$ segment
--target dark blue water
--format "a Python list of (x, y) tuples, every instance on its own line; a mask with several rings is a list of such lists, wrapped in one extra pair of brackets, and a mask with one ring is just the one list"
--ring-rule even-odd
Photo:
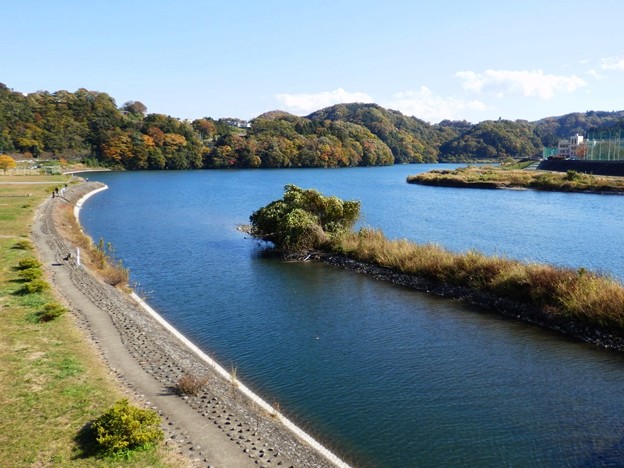
[(287, 263), (262, 255), (262, 247), (234, 228), (246, 222), (252, 211), (283, 195), (283, 186), (288, 183), (363, 202), (363, 224), (382, 228), (389, 237), (404, 237), (420, 242), (434, 242), (455, 250), (473, 249), (530, 260), (597, 269), (624, 279), (622, 244), (624, 197), (509, 191), (466, 190), (425, 187), (405, 184), (406, 175), (431, 168), (427, 166), (398, 166), (384, 168), (112, 173), (89, 174), (111, 188), (88, 201), (80, 219), (93, 238), (111, 241), (147, 300), (181, 331), (227, 367), (235, 367), (240, 378), (345, 457), (365, 466), (614, 466), (624, 464), (624, 357), (551, 333), (455, 303), (379, 282), (367, 277), (317, 264)]

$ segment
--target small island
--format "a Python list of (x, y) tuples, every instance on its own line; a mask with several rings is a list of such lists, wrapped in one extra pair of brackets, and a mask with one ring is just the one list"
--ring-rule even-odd
[(624, 351), (624, 286), (613, 278), (581, 268), (577, 269), (536, 263), (529, 263), (498, 256), (489, 256), (476, 251), (455, 253), (433, 244), (418, 244), (404, 239), (390, 240), (379, 230), (368, 228), (352, 229), (359, 216), (360, 203), (322, 195), (316, 190), (287, 185), (283, 198), (272, 202), (252, 214), (249, 232), (256, 237), (271, 242), (277, 251), (291, 259), (307, 260), (312, 259), (369, 275), (382, 280), (445, 297), (456, 299), (572, 336), (578, 339), (616, 350)]
[(530, 189), (548, 191), (624, 194), (624, 178), (616, 177), (602, 177), (570, 170), (564, 173), (522, 169), (518, 169), (513, 166), (509, 168), (505, 166), (470, 166), (449, 170), (434, 170), (406, 177), (407, 183), (433, 186), (467, 188), (496, 189)]

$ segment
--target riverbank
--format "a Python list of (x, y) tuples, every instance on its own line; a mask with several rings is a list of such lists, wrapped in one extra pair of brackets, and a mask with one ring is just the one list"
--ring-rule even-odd
[[(184, 453), (201, 463), (216, 466), (249, 466), (266, 465), (301, 466), (347, 466), (343, 462), (319, 445), (314, 447), (314, 441), (302, 431), (296, 432), (291, 422), (268, 405), (252, 399), (243, 393), (244, 387), (231, 374), (227, 380), (215, 366), (146, 310), (136, 299), (96, 278), (75, 260), (75, 255), (66, 260), (68, 254), (76, 252), (74, 246), (59, 234), (58, 224), (61, 220), (60, 211), (68, 205), (74, 205), (87, 194), (103, 186), (98, 183), (86, 183), (70, 187), (62, 198), (48, 199), (40, 207), (33, 228), (32, 234), (45, 264), (50, 271), (52, 282), (69, 304), (72, 310), (122, 384), (133, 391), (138, 399), (161, 413), (166, 423), (166, 435), (184, 448)], [(184, 374), (205, 378), (208, 383), (197, 395), (180, 397), (175, 390), (178, 381)]]
[(443, 187), (494, 189), (530, 189), (546, 191), (554, 191), (588, 193), (624, 194), (624, 178), (600, 177), (571, 170), (566, 173), (560, 173), (524, 170), (509, 170), (501, 167), (485, 166), (470, 166), (451, 170), (435, 170), (407, 177), (407, 183)]

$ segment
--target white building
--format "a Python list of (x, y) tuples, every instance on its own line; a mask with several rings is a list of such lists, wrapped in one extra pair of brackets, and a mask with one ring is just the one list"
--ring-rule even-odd
[(583, 136), (577, 134), (567, 139), (563, 139), (558, 142), (558, 151), (557, 155), (565, 159), (576, 158), (578, 154), (577, 150), (579, 146), (583, 145)]

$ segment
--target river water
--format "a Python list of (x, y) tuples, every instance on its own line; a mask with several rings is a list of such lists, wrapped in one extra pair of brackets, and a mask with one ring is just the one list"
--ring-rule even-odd
[(236, 230), (253, 211), (282, 196), (287, 183), (362, 202), (362, 225), (382, 228), (389, 237), (437, 243), (456, 251), (471, 249), (527, 260), (590, 268), (624, 279), (622, 240), (624, 197), (523, 191), (496, 191), (427, 187), (405, 184), (406, 175), (441, 166), (416, 165), (375, 168), (98, 173), (87, 174), (111, 188), (86, 201), (80, 220), (94, 239), (104, 238), (115, 246), (117, 258), (123, 259), (140, 294), (173, 325), (271, 403), (278, 403), (285, 413), (335, 451), (357, 465), (392, 467), (427, 466), (614, 466), (624, 465), (624, 356), (570, 340), (563, 336), (450, 301), (433, 297), (321, 264), (284, 262), (264, 255), (262, 245)]

